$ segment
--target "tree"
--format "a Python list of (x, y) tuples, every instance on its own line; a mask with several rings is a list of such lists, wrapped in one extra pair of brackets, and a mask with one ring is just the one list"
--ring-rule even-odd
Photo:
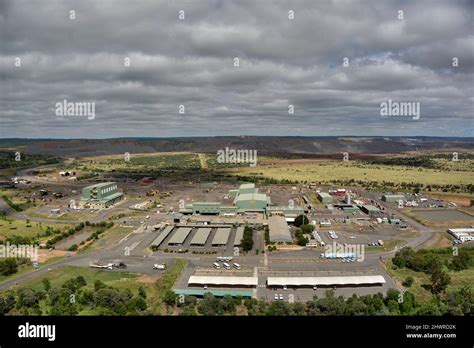
[(48, 292), (51, 288), (50, 280), (47, 278), (43, 278), (42, 281), (43, 286), (46, 292)]
[(471, 263), (471, 257), (469, 253), (462, 251), (456, 256), (454, 256), (451, 262), (450, 267), (452, 270), (457, 271), (463, 270), (469, 268)]
[(101, 289), (105, 288), (106, 286), (102, 281), (98, 280), (97, 279), (94, 283), (94, 289), (96, 292)]
[(294, 221), (294, 225), (297, 227), (301, 227), (299, 226), (305, 225), (309, 223), (309, 220), (306, 215), (300, 215), (296, 217)]
[(407, 287), (411, 287), (413, 285), (414, 279), (412, 276), (407, 276), (409, 277), (406, 277), (402, 284), (403, 284), (403, 286)]
[(253, 230), (250, 226), (246, 226), (244, 229), (243, 237), (241, 242), (241, 246), (243, 250), (244, 251), (248, 251), (252, 249), (253, 247), (254, 242), (253, 241)]
[(402, 268), (407, 266), (408, 262), (414, 254), (416, 252), (410, 247), (405, 247), (396, 253), (392, 260), (392, 263), (397, 266), (397, 267)]
[(431, 274), (431, 292), (434, 294), (438, 294), (445, 291), (448, 285), (450, 284), (451, 280), (450, 276), (444, 271), (439, 267), (439, 268), (433, 270)]
[(141, 286), (140, 285), (138, 292), (139, 296), (144, 299), (148, 298), (147, 297), (147, 295), (145, 289)]
[(169, 306), (171, 306), (175, 305), (176, 301), (176, 295), (173, 291), (169, 290), (164, 294), (163, 298), (163, 302)]
[(18, 271), (18, 266), (15, 258), (6, 258), (5, 260), (1, 261), (0, 262), (0, 275), (7, 276), (14, 274)]

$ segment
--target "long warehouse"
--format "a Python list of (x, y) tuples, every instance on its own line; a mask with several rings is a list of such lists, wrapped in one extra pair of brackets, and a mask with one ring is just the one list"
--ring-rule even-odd
[(244, 226), (241, 226), (237, 227), (234, 243), (234, 246), (240, 246), (243, 238), (244, 228)]
[(199, 228), (196, 232), (190, 243), (190, 245), (195, 246), (204, 246), (211, 232), (211, 228)]
[(159, 247), (163, 242), (166, 238), (171, 232), (173, 230), (174, 226), (167, 226), (160, 232), (158, 236), (150, 245), (152, 247)]
[(360, 285), (381, 285), (387, 283), (382, 275), (373, 275), (371, 276), (341, 276), (319, 277), (268, 277), (267, 282), (268, 286), (293, 286), (298, 287), (321, 286), (333, 286), (337, 285), (341, 286)]
[(275, 215), (269, 218), (269, 226), (270, 242), (291, 242), (292, 240), (291, 234), (287, 223), (284, 217)]
[(246, 276), (248, 277), (242, 276), (194, 276), (194, 275), (189, 278), (188, 282), (188, 286), (191, 285), (198, 285), (229, 286), (255, 287), (258, 285), (258, 278), (253, 276)]
[(219, 246), (226, 245), (229, 238), (230, 232), (230, 228), (218, 228), (212, 242), (212, 246)]
[(190, 228), (184, 227), (180, 227), (171, 238), (168, 243), (168, 245), (182, 245), (188, 236), (192, 229)]

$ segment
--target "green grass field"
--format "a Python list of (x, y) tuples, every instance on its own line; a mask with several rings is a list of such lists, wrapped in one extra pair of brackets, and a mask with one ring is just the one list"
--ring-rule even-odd
[(38, 234), (42, 234), (47, 228), (49, 226), (56, 228), (62, 229), (70, 226), (65, 224), (54, 224), (49, 225), (47, 223), (33, 222), (28, 223), (24, 220), (13, 219), (9, 217), (2, 216), (0, 219), (0, 237), (9, 237), (15, 235), (23, 236), (28, 237), (33, 237)]
[(92, 285), (96, 280), (100, 280), (107, 284), (116, 286), (116, 283), (120, 283), (124, 279), (133, 279), (137, 277), (137, 275), (126, 272), (111, 272), (103, 270), (90, 268), (71, 266), (63, 266), (59, 268), (51, 270), (47, 275), (40, 276), (22, 284), (22, 287), (35, 289), (36, 290), (43, 290), (42, 278), (48, 278), (52, 286), (60, 287), (66, 280), (82, 275), (85, 278), (88, 285)]

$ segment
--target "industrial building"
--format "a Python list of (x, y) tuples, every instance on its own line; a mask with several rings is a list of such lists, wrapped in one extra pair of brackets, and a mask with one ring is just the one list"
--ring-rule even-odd
[(269, 219), (269, 226), (270, 242), (283, 242), (285, 243), (293, 241), (292, 240), (291, 234), (287, 223), (284, 217), (278, 216), (270, 216)]
[(453, 229), (448, 229), (448, 233), (449, 233), (462, 242), (474, 241), (474, 228), (451, 228)]
[(386, 195), (382, 195), (382, 201), (389, 203), (398, 203), (400, 200), (404, 202), (407, 200), (405, 196), (400, 194), (384, 194)]
[(362, 205), (358, 207), (364, 212), (364, 213), (369, 215), (370, 216), (379, 216), (381, 213), (380, 209), (372, 205)]
[(333, 198), (332, 197), (330, 194), (323, 192), (319, 192), (318, 195), (318, 199), (321, 203), (328, 204), (332, 203)]
[(223, 205), (219, 202), (196, 202), (187, 205), (184, 209), (180, 209), (178, 213), (187, 214), (211, 214), (215, 215), (222, 214), (229, 214), (260, 213), (268, 215), (293, 215), (296, 217), (297, 215), (304, 214), (305, 210), (299, 207), (280, 207), (272, 206), (271, 198), (265, 194), (257, 192), (258, 190), (253, 183), (248, 184), (243, 184), (239, 186), (239, 189), (229, 190), (229, 196), (234, 199), (232, 205)]
[(123, 193), (118, 191), (117, 183), (113, 182), (107, 182), (88, 186), (82, 189), (81, 198), (80, 197), (79, 207), (84, 208), (101, 209), (109, 207), (119, 201), (123, 199)]

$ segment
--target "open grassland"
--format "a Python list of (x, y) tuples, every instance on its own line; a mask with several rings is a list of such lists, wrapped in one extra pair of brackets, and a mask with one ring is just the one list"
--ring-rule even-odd
[(409, 166), (379, 165), (381, 164), (367, 164), (357, 161), (343, 161), (325, 160), (327, 161), (307, 162), (296, 161), (290, 165), (286, 160), (282, 165), (275, 161), (271, 164), (260, 164), (255, 167), (243, 167), (226, 169), (226, 172), (236, 175), (249, 176), (279, 180), (287, 180), (303, 182), (316, 182), (329, 184), (338, 181), (348, 181), (352, 180), (366, 182), (389, 182), (397, 184), (406, 183), (419, 183), (425, 186), (432, 185), (465, 185), (472, 184), (472, 179), (474, 176), (474, 171), (449, 171), (434, 169)]
[(66, 224), (60, 224), (48, 225), (47, 223), (35, 222), (30, 222), (23, 220), (14, 219), (6, 216), (0, 216), (0, 237), (1, 239), (15, 235), (19, 236), (28, 237), (34, 237), (45, 232), (48, 227), (51, 227), (55, 229), (62, 229), (70, 226)]
[(42, 278), (46, 278), (50, 280), (51, 286), (55, 287), (59, 287), (67, 280), (81, 275), (84, 277), (88, 285), (92, 285), (97, 279), (109, 285), (114, 285), (123, 281), (123, 279), (133, 279), (137, 277), (137, 275), (126, 272), (113, 272), (97, 269), (72, 266), (64, 266), (51, 270), (47, 275), (43, 275), (26, 282), (21, 287), (31, 288), (37, 290), (43, 290)]

